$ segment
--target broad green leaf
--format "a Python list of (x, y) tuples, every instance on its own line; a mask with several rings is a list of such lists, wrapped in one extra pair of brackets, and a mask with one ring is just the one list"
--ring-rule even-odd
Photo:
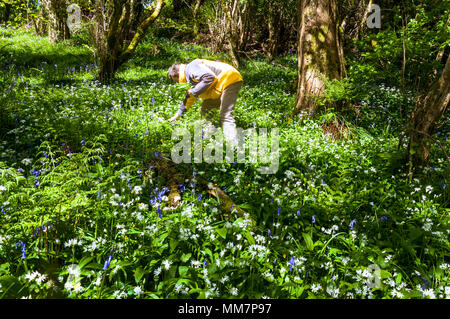
[(314, 247), (313, 241), (310, 235), (306, 233), (302, 233), (302, 235), (305, 241), (307, 248), (307, 249), (312, 251)]
[(134, 275), (136, 283), (138, 283), (142, 278), (145, 273), (145, 270), (141, 267), (137, 267), (139, 268), (135, 269)]
[(189, 268), (190, 267), (184, 266), (179, 266), (178, 269), (179, 275), (182, 276), (188, 272)]
[(217, 233), (224, 239), (226, 238), (227, 230), (226, 228), (216, 228)]
[(187, 262), (190, 258), (192, 254), (190, 253), (186, 253), (182, 255), (180, 259), (182, 262)]

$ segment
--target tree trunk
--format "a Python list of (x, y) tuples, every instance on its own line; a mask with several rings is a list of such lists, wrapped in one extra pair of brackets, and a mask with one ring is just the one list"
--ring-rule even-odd
[(230, 52), (232, 59), (232, 63), (234, 67), (238, 68), (240, 64), (240, 58), (238, 52), (238, 44), (236, 40), (236, 32), (234, 32), (233, 27), (233, 19), (229, 9), (227, 7), (224, 1), (225, 0), (220, 0), (221, 7), (223, 12), (225, 16), (225, 24), (227, 27), (225, 29), (226, 34), (225, 34), (230, 46)]
[(279, 18), (280, 18), (276, 11), (277, 10), (274, 4), (270, 1), (269, 0), (268, 7), (268, 14), (267, 25), (269, 33), (267, 52), (269, 60), (271, 61), (274, 59), (276, 52), (278, 43), (279, 33)]
[(438, 123), (441, 119), (449, 106), (450, 98), (450, 59), (447, 58), (446, 64), (440, 77), (432, 86), (424, 98), (419, 98), (417, 101), (409, 122), (409, 131), (410, 137), (408, 149), (409, 149), (409, 154), (410, 174), (414, 168), (424, 167), (428, 164), (430, 156), (429, 148), (432, 140), (434, 140), (432, 136), (437, 132), (440, 127)]
[(193, 9), (193, 17), (194, 23), (193, 28), (193, 32), (195, 40), (199, 39), (198, 38), (198, 26), (197, 17), (198, 11), (202, 2), (202, 0), (196, 0), (195, 5)]
[(57, 42), (71, 38), (70, 37), (70, 31), (67, 24), (67, 8), (65, 0), (44, 0), (42, 2), (44, 7), (48, 14), (49, 22), (48, 34), (50, 42)]
[(129, 44), (125, 44), (126, 37), (129, 33), (134, 31), (132, 27), (134, 22), (130, 20), (131, 2), (127, 0), (116, 0), (112, 2), (113, 8), (106, 39), (104, 52), (99, 52), (100, 58), (100, 69), (98, 78), (102, 82), (106, 82), (112, 79), (118, 68), (134, 54), (137, 46), (143, 38), (147, 29), (159, 15), (164, 4), (164, 0), (157, 0), (153, 13), (138, 24), (137, 28), (132, 39)]
[(3, 17), (3, 21), (6, 27), (8, 20), (9, 22), (9, 18), (11, 9), (11, 4), (7, 3), (3, 4), (5, 5), (4, 13), (2, 19)]
[(311, 114), (317, 107), (315, 101), (315, 97), (320, 97), (325, 87), (323, 76), (325, 76), (329, 79), (342, 79), (345, 75), (345, 70), (341, 37), (339, 32), (338, 9), (337, 0), (299, 0), (298, 16), (299, 20), (298, 55), (298, 81), (296, 107), (295, 114), (301, 111), (305, 111)]

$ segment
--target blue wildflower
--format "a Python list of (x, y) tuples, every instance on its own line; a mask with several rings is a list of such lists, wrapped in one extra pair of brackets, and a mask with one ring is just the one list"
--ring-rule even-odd
[(299, 216), (301, 214), (301, 210), (299, 209), (297, 212), (297, 216)]
[(110, 254), (104, 264), (103, 270), (106, 270), (110, 264), (112, 258), (112, 254)]
[(157, 211), (159, 218), (163, 217), (162, 216), (162, 210), (160, 206), (158, 206)]
[(281, 210), (281, 209), (278, 205), (278, 211), (277, 215), (280, 216)]
[(198, 201), (201, 201), (202, 197), (202, 194), (199, 194), (198, 197)]
[(291, 257), (290, 262), (289, 260), (290, 267), (289, 272), (292, 272), (293, 268), (295, 264), (295, 260), (294, 257)]
[(20, 245), (21, 246), (22, 254), (21, 258), (24, 259), (26, 258), (25, 251), (26, 253), (26, 246), (23, 241), (20, 241), (15, 244), (15, 248), (16, 248)]
[(315, 216), (313, 214), (312, 219), (312, 223), (315, 224), (316, 222)]
[(271, 231), (269, 228), (268, 233), (269, 236), (271, 240), (272, 239), (274, 238), (271, 236)]
[(350, 222), (349, 226), (353, 232), (353, 228), (356, 222), (356, 219), (354, 219)]

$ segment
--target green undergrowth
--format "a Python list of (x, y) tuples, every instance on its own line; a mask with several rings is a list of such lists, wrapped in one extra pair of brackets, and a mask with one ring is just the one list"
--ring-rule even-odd
[[(404, 120), (398, 116), (399, 97), (396, 89), (380, 85), (361, 104), (359, 111), (330, 112), (309, 117), (291, 116), (295, 98), (296, 59), (290, 56), (280, 58), (273, 65), (262, 58), (247, 60), (241, 70), (244, 82), (234, 114), (239, 128), (266, 128), (270, 134), (277, 127), (279, 134), (279, 165), (275, 174), (260, 174), (261, 163), (193, 163), (181, 165), (169, 174), (160, 163), (161, 157), (170, 158), (172, 148), (179, 140), (171, 139), (174, 128), (185, 128), (194, 135), (194, 124), (201, 119), (199, 102), (178, 122), (171, 124), (166, 120), (175, 113), (187, 89), (167, 79), (167, 69), (172, 63), (200, 57), (228, 61), (227, 54), (213, 55), (205, 48), (162, 38), (148, 37), (138, 48), (136, 55), (120, 69), (113, 82), (105, 86), (97, 81), (89, 48), (71, 43), (49, 44), (47, 40), (16, 30), (0, 29), (0, 84), (3, 89), (0, 101), (0, 298), (411, 298), (450, 298), (448, 165), (440, 145), (432, 145), (431, 166), (410, 180), (406, 173), (405, 139), (398, 143)], [(220, 187), (246, 214), (238, 216), (235, 209), (228, 215), (207, 188)], [(174, 173), (183, 176), (178, 186), (181, 204), (174, 209), (170, 204), (170, 180)], [(448, 132), (439, 132), (437, 139), (448, 149)], [(201, 180), (211, 183), (206, 188)]]

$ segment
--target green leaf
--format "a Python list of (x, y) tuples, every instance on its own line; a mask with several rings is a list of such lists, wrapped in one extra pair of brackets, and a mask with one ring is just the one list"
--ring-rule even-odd
[(392, 274), (387, 271), (382, 269), (380, 274), (382, 279), (388, 278), (392, 277)]
[(169, 244), (170, 246), (170, 252), (173, 252), (177, 246), (178, 244), (178, 240), (174, 239), (171, 239)]
[(189, 268), (190, 267), (184, 266), (179, 266), (178, 269), (179, 275), (182, 276), (188, 272)]
[(400, 272), (396, 277), (395, 282), (397, 283), (395, 284), (400, 284), (402, 280), (402, 275)]
[(250, 244), (253, 245), (255, 244), (255, 240), (251, 234), (250, 232), (246, 231), (245, 234), (245, 236)]
[(87, 257), (83, 257), (78, 264), (79, 267), (82, 268), (86, 265), (90, 263), (90, 261), (95, 257), (89, 256), (85, 256)]
[(145, 270), (141, 267), (139, 267), (135, 270), (134, 275), (136, 283), (138, 283), (142, 278), (145, 273)]
[(182, 262), (187, 262), (190, 258), (192, 254), (190, 253), (186, 253), (182, 255), (180, 259)]
[(314, 244), (312, 239), (310, 235), (306, 233), (302, 233), (302, 235), (305, 241), (307, 248), (307, 249), (312, 251), (314, 247)]
[(0, 294), (0, 298), (17, 298), (26, 295), (27, 293), (26, 291), (22, 291), (22, 289), (27, 287), (22, 287), (22, 285), (18, 279), (13, 276), (8, 275), (0, 277), (0, 284), (2, 288), (2, 293)]
[(224, 239), (226, 238), (227, 230), (226, 228), (216, 228), (217, 233)]

